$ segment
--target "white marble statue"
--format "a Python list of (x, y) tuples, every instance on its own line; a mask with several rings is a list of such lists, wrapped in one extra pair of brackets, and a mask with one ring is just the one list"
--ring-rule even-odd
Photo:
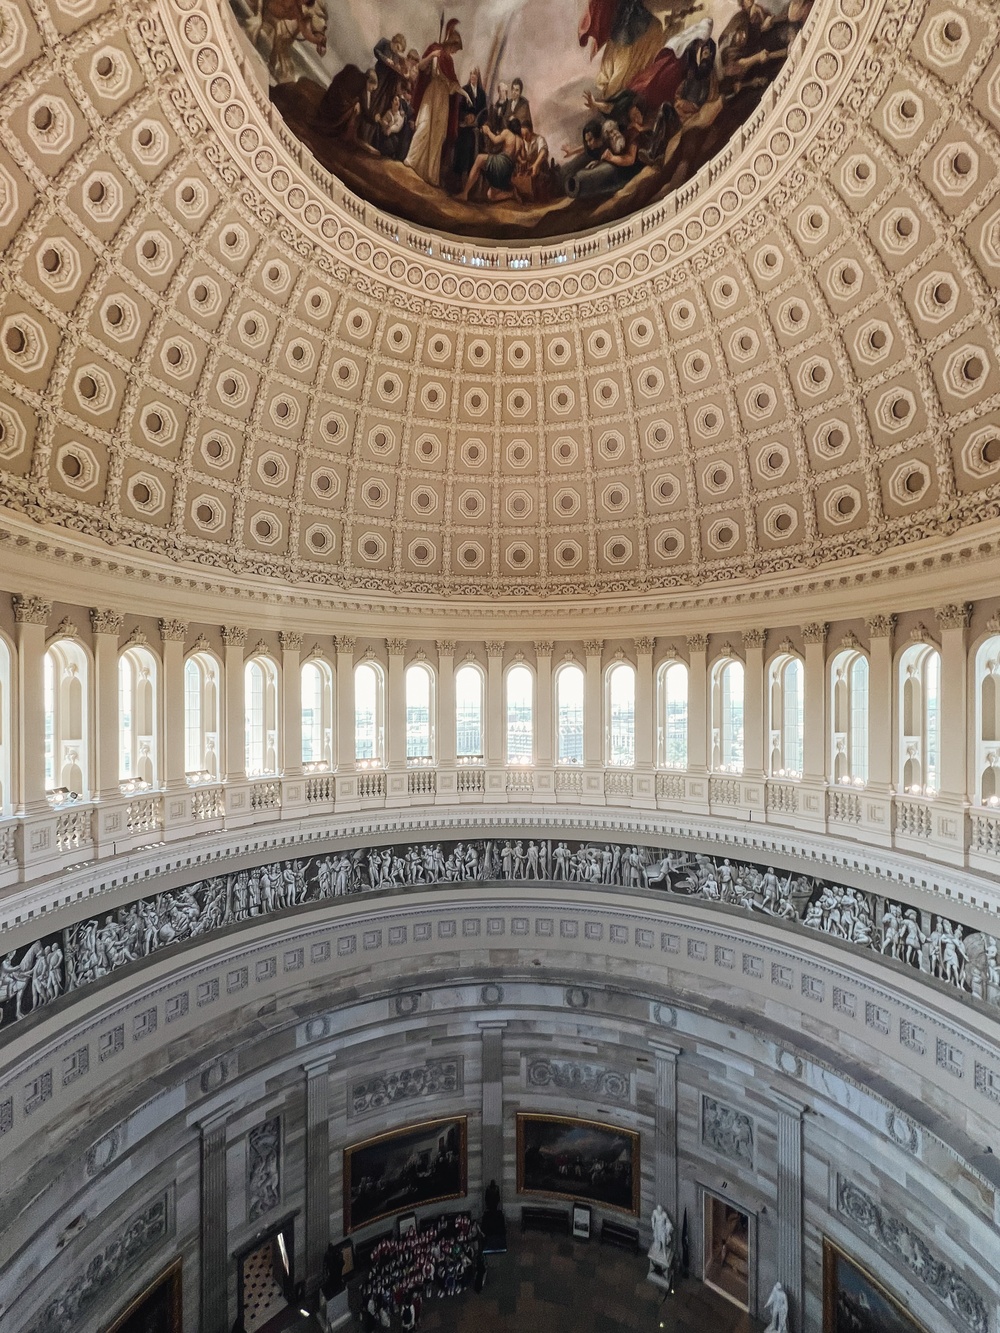
[(651, 1214), (651, 1220), (653, 1239), (647, 1255), (652, 1263), (669, 1271), (673, 1263), (674, 1253), (673, 1225), (667, 1211), (658, 1203)]
[(789, 1333), (789, 1305), (788, 1298), (780, 1282), (775, 1282), (764, 1308), (770, 1313), (770, 1322), (764, 1333)]

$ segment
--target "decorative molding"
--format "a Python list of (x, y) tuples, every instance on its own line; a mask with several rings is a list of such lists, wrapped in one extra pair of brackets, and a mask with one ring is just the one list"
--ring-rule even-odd
[(123, 614), (117, 611), (108, 609), (91, 609), (90, 614), (90, 620), (93, 633), (97, 634), (118, 636), (121, 632), (124, 620)]
[(279, 641), (281, 649), (285, 652), (300, 652), (302, 647), (303, 639), (302, 634), (296, 631), (279, 631)]
[(126, 647), (133, 646), (137, 647), (144, 646), (148, 646), (148, 641), (147, 637), (141, 628), (137, 626), (132, 631), (126, 641)]
[(454, 655), (457, 642), (453, 639), (440, 639), (436, 641), (436, 647), (440, 657), (450, 657)]
[(709, 636), (706, 634), (699, 633), (687, 636), (686, 642), (690, 653), (706, 653), (709, 645)]
[(386, 640), (387, 649), (390, 656), (402, 656), (406, 652), (407, 640), (402, 638), (394, 637)]
[(852, 631), (849, 631), (843, 635), (840, 641), (840, 647), (845, 650), (862, 650), (862, 643)]
[(348, 1117), (352, 1118), (402, 1102), (437, 1096), (460, 1094), (464, 1089), (462, 1056), (431, 1059), (420, 1064), (376, 1074), (352, 1086), (348, 1099)]
[(25, 595), (15, 595), (13, 599), (15, 623), (47, 625), (52, 608), (52, 602), (37, 596)]
[(488, 657), (494, 657), (492, 658), (502, 657), (505, 649), (505, 641), (495, 640), (487, 640), (485, 643), (485, 649)]
[(960, 604), (950, 604), (937, 609), (935, 613), (939, 626), (942, 630), (961, 629), (968, 629), (971, 620), (972, 606), (969, 602)]
[(261, 657), (270, 658), (272, 654), (270, 647), (261, 637), (249, 652), (247, 657), (252, 658)]
[(186, 638), (188, 631), (188, 622), (177, 619), (160, 619), (159, 624), (161, 638), (164, 642), (173, 641), (183, 642)]
[(534, 641), (533, 645), (536, 655), (540, 657), (551, 657), (554, 646), (553, 641), (549, 640)]
[(828, 631), (828, 624), (825, 622), (813, 622), (803, 626), (801, 631), (804, 643), (809, 644), (825, 644)]
[(246, 643), (248, 631), (245, 627), (239, 626), (228, 626), (224, 625), (221, 628), (223, 643), (226, 647), (244, 647)]
[(701, 1113), (701, 1142), (721, 1155), (753, 1170), (754, 1164), (754, 1121), (750, 1116), (703, 1093)]
[(248, 1221), (252, 1223), (279, 1206), (281, 1198), (280, 1157), (281, 1123), (280, 1117), (274, 1116), (249, 1132), (247, 1138), (247, 1197)]
[(748, 649), (759, 650), (765, 647), (767, 635), (767, 630), (760, 628), (751, 628), (743, 631), (742, 635), (745, 648)]
[(989, 1333), (990, 1321), (986, 1303), (962, 1275), (949, 1264), (905, 1221), (895, 1216), (857, 1184), (839, 1175), (837, 1179), (837, 1209), (863, 1236), (872, 1241), (920, 1287), (972, 1333)]
[(599, 657), (602, 655), (605, 641), (601, 639), (584, 640), (584, 649), (587, 657)]
[(525, 1071), (525, 1085), (527, 1089), (550, 1088), (576, 1096), (584, 1096), (598, 1100), (611, 1100), (627, 1106), (631, 1101), (631, 1081), (627, 1074), (605, 1066), (573, 1060), (538, 1055), (527, 1057)]
[(335, 638), (336, 649), (338, 654), (349, 654), (353, 655), (356, 649), (357, 640), (356, 636), (350, 635), (337, 635)]
[(638, 655), (651, 655), (655, 647), (655, 637), (647, 635), (642, 635), (633, 639), (635, 650)]
[(53, 632), (52, 639), (65, 638), (74, 640), (78, 638), (80, 633), (77, 625), (67, 616), (62, 619)]
[(90, 1259), (85, 1270), (67, 1281), (61, 1281), (59, 1291), (30, 1326), (30, 1333), (75, 1333), (89, 1322), (98, 1311), (106, 1315), (109, 1294), (151, 1254), (162, 1247), (174, 1234), (173, 1208), (170, 1191), (165, 1191), (126, 1219), (120, 1226), (103, 1225), (102, 1234), (111, 1236), (103, 1248)]
[(191, 648), (191, 652), (212, 652), (212, 645), (204, 634), (200, 633)]

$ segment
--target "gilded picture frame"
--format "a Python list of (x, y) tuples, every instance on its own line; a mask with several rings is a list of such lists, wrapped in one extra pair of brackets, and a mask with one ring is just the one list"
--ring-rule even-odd
[(106, 1326), (105, 1333), (144, 1333), (148, 1330), (153, 1330), (157, 1333), (182, 1333), (182, 1259), (177, 1259), (167, 1268), (159, 1273), (147, 1287), (134, 1298), (112, 1323)]
[(823, 1333), (926, 1333), (924, 1327), (918, 1323), (893, 1294), (866, 1269), (828, 1238), (823, 1237)]
[(640, 1204), (640, 1136), (638, 1132), (602, 1122), (566, 1116), (519, 1112), (516, 1117), (517, 1139), (517, 1190), (519, 1194), (555, 1197), (612, 1209), (638, 1217)]
[(432, 1119), (389, 1131), (346, 1147), (343, 1152), (343, 1218), (345, 1235), (384, 1218), (407, 1213), (429, 1204), (465, 1197), (467, 1193), (467, 1116), (451, 1116)]

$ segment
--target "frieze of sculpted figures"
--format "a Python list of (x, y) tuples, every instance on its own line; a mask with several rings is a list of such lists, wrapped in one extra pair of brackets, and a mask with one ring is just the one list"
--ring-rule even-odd
[(83, 1272), (70, 1279), (48, 1303), (31, 1327), (30, 1333), (75, 1333), (96, 1313), (107, 1314), (107, 1299), (112, 1286), (142, 1262), (148, 1254), (170, 1238), (173, 1232), (172, 1215), (169, 1196), (166, 1191), (128, 1218), (105, 1247), (91, 1258)]
[(860, 1187), (838, 1176), (837, 1206), (839, 1212), (901, 1265), (952, 1314), (974, 1333), (989, 1333), (989, 1317), (984, 1301), (962, 1276), (936, 1253), (905, 1221), (892, 1215)]
[(248, 1221), (253, 1222), (278, 1206), (281, 1197), (280, 1180), (280, 1117), (272, 1117), (249, 1132), (247, 1142), (247, 1193)]
[(310, 902), (416, 885), (511, 882), (576, 883), (633, 890), (648, 889), (701, 900), (773, 919), (798, 923), (858, 949), (875, 951), (988, 1003), (1000, 1006), (1000, 964), (996, 937), (966, 930), (941, 914), (923, 913), (885, 896), (799, 872), (695, 852), (566, 839), (495, 839), (365, 847), (291, 860), (214, 876), (186, 887), (162, 892), (48, 935), (0, 956), (0, 1024), (8, 1025), (62, 996), (167, 947), (246, 921), (255, 920)]
[(706, 1095), (702, 1100), (702, 1141), (721, 1155), (752, 1169), (754, 1162), (754, 1126), (752, 1117)]

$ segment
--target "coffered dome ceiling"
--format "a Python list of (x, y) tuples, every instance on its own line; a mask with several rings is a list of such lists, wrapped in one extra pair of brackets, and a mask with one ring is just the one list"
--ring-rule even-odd
[(689, 588), (869, 555), (979, 524), (992, 536), (1000, 489), (1000, 15), (991, 3), (818, 0), (801, 40), (751, 120), (686, 186), (612, 228), (534, 249), (495, 248), (407, 228), (347, 191), (291, 133), (270, 100), (260, 61), (220, 0), (160, 0), (159, 4), (0, 0), (0, 240), (0, 461), (5, 504), (36, 520), (179, 561), (292, 582), (391, 592), (590, 593)]

